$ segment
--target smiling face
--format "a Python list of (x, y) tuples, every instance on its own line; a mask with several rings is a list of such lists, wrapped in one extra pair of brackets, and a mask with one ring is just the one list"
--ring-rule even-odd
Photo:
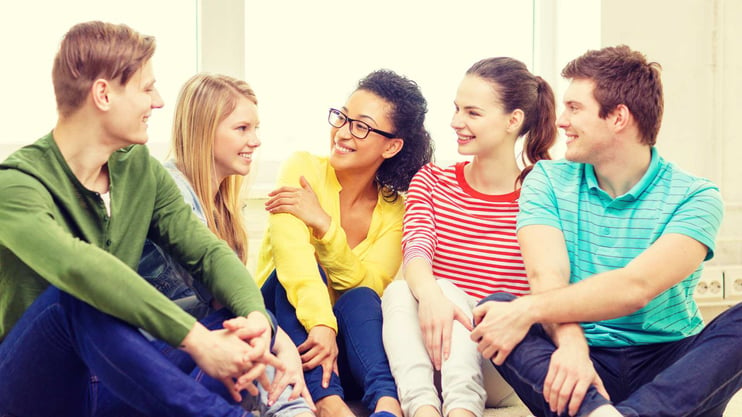
[(460, 84), (454, 101), (455, 111), (450, 125), (456, 133), (459, 153), (463, 155), (485, 155), (507, 147), (507, 152), (512, 153), (512, 148), (517, 132), (513, 133), (510, 123), (511, 119), (511, 113), (506, 113), (494, 88), (491, 83), (475, 75), (466, 75)]
[(244, 97), (240, 96), (237, 101), (234, 111), (217, 125), (214, 141), (214, 165), (218, 184), (229, 175), (247, 175), (250, 169), (254, 152), (261, 143), (257, 134), (259, 123), (257, 108), (256, 104)]
[(119, 146), (127, 146), (133, 144), (144, 144), (148, 141), (147, 123), (153, 109), (163, 107), (163, 101), (155, 86), (155, 79), (151, 61), (147, 61), (132, 77), (125, 86), (118, 85), (114, 82), (109, 82), (110, 89), (107, 96), (110, 101), (110, 108), (107, 115), (104, 127), (110, 139)]
[[(396, 138), (390, 139), (372, 131), (363, 139), (355, 138), (350, 132), (350, 122), (339, 128), (332, 127), (330, 132), (331, 144), (330, 162), (336, 171), (351, 170), (371, 170), (375, 172), (384, 160), (394, 155), (396, 151), (390, 154), (390, 149), (397, 146), (401, 149), (402, 139)], [(349, 98), (346, 104), (340, 110), (350, 118), (362, 121), (373, 128), (388, 132), (395, 132), (394, 125), (391, 119), (391, 105), (383, 99), (372, 93), (364, 90), (356, 90)]]
[(567, 149), (565, 153), (565, 158), (571, 161), (593, 164), (599, 163), (610, 156), (613, 132), (610, 126), (610, 115), (604, 119), (599, 117), (600, 105), (594, 97), (593, 92), (595, 85), (593, 81), (585, 79), (573, 79), (564, 95), (564, 110), (557, 120), (558, 127), (564, 130), (567, 141)]

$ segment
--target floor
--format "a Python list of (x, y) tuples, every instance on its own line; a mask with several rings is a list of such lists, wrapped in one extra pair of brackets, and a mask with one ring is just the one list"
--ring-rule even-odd
[[(245, 215), (249, 240), (248, 261), (248, 267), (251, 271), (255, 271), (255, 257), (259, 249), (266, 224), (267, 214), (263, 208), (264, 199), (253, 198), (248, 200)], [(521, 417), (530, 416), (527, 410), (512, 408), (510, 409), (498, 410), (490, 409), (486, 410), (484, 417)], [(725, 412), (724, 417), (742, 417), (742, 391), (739, 391), (731, 400)]]

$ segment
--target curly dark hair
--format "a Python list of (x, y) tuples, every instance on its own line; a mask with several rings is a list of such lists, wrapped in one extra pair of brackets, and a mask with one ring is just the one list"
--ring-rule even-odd
[(434, 149), (431, 137), (424, 125), (425, 117), (427, 110), (427, 101), (423, 96), (417, 83), (390, 70), (380, 69), (369, 74), (364, 78), (360, 80), (356, 89), (370, 92), (383, 99), (392, 106), (390, 117), (393, 123), (396, 136), (404, 140), (404, 145), (401, 151), (391, 158), (385, 160), (378, 169), (376, 175), (376, 181), (382, 189), (382, 193), (386, 201), (395, 201), (400, 193), (407, 191), (412, 178), (421, 167), (431, 161)]

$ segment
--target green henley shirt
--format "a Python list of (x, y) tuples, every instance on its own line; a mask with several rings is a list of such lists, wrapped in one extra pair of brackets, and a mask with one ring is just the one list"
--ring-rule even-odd
[(110, 184), (110, 218), (99, 194), (86, 189), (73, 174), (50, 133), (34, 143), (15, 152), (0, 164), (0, 341), (4, 338), (34, 299), (51, 284), (102, 311), (143, 329), (174, 346), (178, 346), (196, 321), (136, 273), (145, 238), (149, 237), (181, 262), (194, 277), (201, 280), (217, 299), (237, 315), (245, 315), (256, 310), (266, 313), (260, 292), (246, 268), (228, 245), (217, 237), (192, 213), (173, 180), (160, 163), (150, 155), (146, 146), (134, 145), (115, 152), (108, 161)]

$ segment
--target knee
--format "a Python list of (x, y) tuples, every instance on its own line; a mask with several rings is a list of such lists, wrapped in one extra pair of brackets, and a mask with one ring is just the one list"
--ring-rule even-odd
[(387, 294), (395, 294), (406, 291), (410, 291), (406, 281), (399, 279), (400, 280), (395, 280), (390, 283), (386, 288), (383, 294), (382, 298), (387, 297)]
[(480, 305), (486, 302), (491, 301), (508, 302), (513, 300), (518, 297), (512, 294), (504, 292), (496, 292), (482, 299), (477, 305)]
[(729, 312), (728, 314), (732, 316), (736, 321), (742, 321), (742, 303), (737, 303), (737, 304), (729, 308)]
[(706, 325), (706, 329), (721, 328), (727, 330), (734, 329), (734, 332), (741, 336), (742, 334), (739, 330), (742, 330), (742, 303), (738, 303), (727, 310), (723, 312)]
[(372, 303), (379, 304), (381, 301), (377, 293), (373, 290), (367, 287), (357, 287), (346, 291), (339, 297), (335, 304), (336, 306), (341, 305), (354, 305), (358, 303)]
[(396, 304), (401, 302), (405, 302), (413, 298), (411, 293), (407, 284), (404, 280), (395, 280), (390, 283), (386, 288), (381, 299), (383, 305), (390, 304), (388, 305)]
[(372, 289), (365, 287), (358, 287), (347, 291), (337, 300), (333, 308), (334, 313), (338, 320), (338, 325), (351, 325), (354, 323), (366, 322), (368, 320), (381, 320), (381, 301), (378, 295)]

